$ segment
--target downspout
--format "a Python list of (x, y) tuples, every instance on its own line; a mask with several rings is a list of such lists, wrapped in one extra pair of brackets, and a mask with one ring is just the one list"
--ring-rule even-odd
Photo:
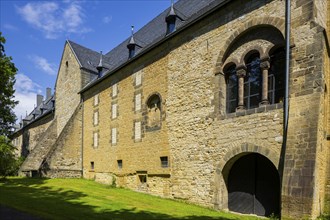
[(81, 128), (82, 130), (81, 135), (82, 133), (81, 142), (81, 175), (82, 179), (84, 177), (83, 174), (83, 162), (84, 146), (84, 98), (83, 94), (81, 94), (82, 110), (82, 128)]
[[(284, 104), (284, 108), (283, 129), (283, 140), (280, 158), (279, 169), (280, 178), (281, 190), (281, 196), (282, 194), (283, 187), (284, 167), (285, 159), (287, 144), (288, 121), (289, 119), (289, 82), (290, 60), (290, 32), (291, 26), (290, 28), (291, 14), (291, 2), (290, 0), (286, 0), (285, 5), (285, 85)], [(280, 198), (280, 209), (281, 211), (282, 202)], [(281, 216), (282, 218), (282, 213)]]

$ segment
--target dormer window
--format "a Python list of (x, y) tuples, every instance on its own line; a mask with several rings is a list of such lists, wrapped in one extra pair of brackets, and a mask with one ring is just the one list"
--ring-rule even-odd
[(136, 46), (140, 46), (137, 44), (136, 43), (134, 37), (134, 26), (131, 26), (131, 37), (129, 43), (128, 42), (127, 47), (129, 50), (129, 59), (133, 58), (135, 55), (136, 50)]
[(130, 58), (134, 57), (135, 53), (135, 44), (130, 44), (127, 46), (129, 50), (129, 58)]
[(170, 20), (172, 21), (167, 21), (167, 34), (169, 34), (175, 31), (175, 19)]
[(174, 8), (174, 4), (172, 0), (172, 4), (169, 12), (165, 19), (167, 24), (167, 30), (166, 34), (169, 34), (175, 31), (176, 29), (176, 19), (178, 18), (182, 20), (176, 13)]

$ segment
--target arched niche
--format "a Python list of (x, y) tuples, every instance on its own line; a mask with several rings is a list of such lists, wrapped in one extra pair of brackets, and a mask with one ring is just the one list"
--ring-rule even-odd
[(150, 95), (146, 103), (146, 130), (149, 131), (157, 130), (161, 128), (162, 114), (162, 102), (160, 94), (156, 93), (155, 93), (151, 95)]

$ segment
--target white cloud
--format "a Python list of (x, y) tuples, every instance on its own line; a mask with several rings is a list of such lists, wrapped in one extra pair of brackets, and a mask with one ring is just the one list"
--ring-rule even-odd
[(86, 33), (92, 30), (83, 26), (84, 20), (83, 22), (84, 15), (83, 10), (79, 3), (75, 1), (71, 2), (67, 1), (64, 7), (60, 7), (59, 2), (35, 2), (27, 3), (24, 7), (17, 8), (17, 12), (22, 16), (24, 20), (35, 28), (43, 32), (46, 38), (50, 39), (54, 39), (58, 38), (61, 34), (66, 33)]
[(48, 60), (44, 58), (36, 55), (31, 55), (33, 56), (29, 56), (30, 60), (37, 66), (35, 67), (50, 75), (56, 75), (57, 71), (57, 66), (54, 64), (47, 61)]
[(104, 17), (103, 18), (103, 22), (106, 24), (110, 23), (112, 20), (112, 16), (106, 16)]
[(34, 108), (35, 103), (36, 105), (36, 94), (40, 94), (42, 92), (41, 90), (41, 86), (34, 82), (27, 76), (24, 74), (20, 73), (16, 75), (16, 82), (14, 86), (15, 90), (15, 100), (19, 100), (19, 104), (14, 108), (14, 111), (19, 121), (21, 116), (24, 118), (26, 114), (26, 111), (28, 115)]

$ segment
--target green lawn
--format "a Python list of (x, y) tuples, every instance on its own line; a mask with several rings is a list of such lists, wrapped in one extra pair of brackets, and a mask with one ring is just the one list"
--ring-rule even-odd
[(78, 219), (83, 220), (87, 219), (136, 220), (144, 220), (153, 219), (157, 220), (168, 219), (207, 220), (222, 219), (258, 219), (254, 217), (235, 215), (216, 211), (185, 203), (157, 197), (131, 191), (126, 189), (114, 188), (91, 181), (82, 179), (48, 179), (10, 178), (6, 180), (0, 180), (0, 204), (12, 207), (46, 219)]

